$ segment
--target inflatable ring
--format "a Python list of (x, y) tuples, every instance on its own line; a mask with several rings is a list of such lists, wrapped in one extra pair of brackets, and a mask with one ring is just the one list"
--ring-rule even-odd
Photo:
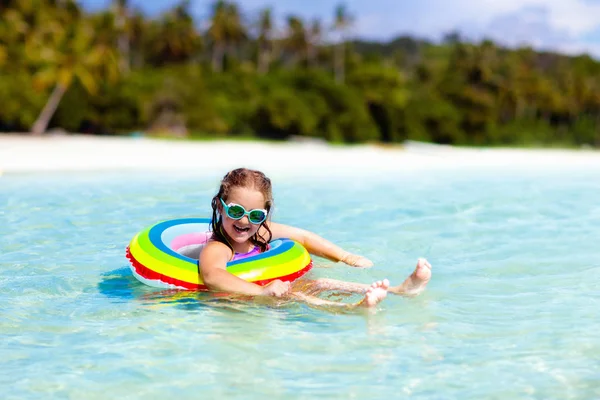
[[(189, 257), (181, 253), (183, 248), (198, 247), (205, 243), (209, 235), (210, 218), (186, 218), (163, 221), (144, 229), (134, 236), (126, 250), (126, 256), (130, 262), (130, 267), (134, 276), (143, 283), (153, 287), (175, 289), (198, 290), (207, 290), (200, 276), (198, 259)], [(313, 267), (310, 255), (302, 245), (290, 239), (279, 239), (269, 242), (269, 250), (237, 260), (228, 262), (227, 271), (254, 284), (264, 285), (274, 280), (292, 281), (303, 275)]]

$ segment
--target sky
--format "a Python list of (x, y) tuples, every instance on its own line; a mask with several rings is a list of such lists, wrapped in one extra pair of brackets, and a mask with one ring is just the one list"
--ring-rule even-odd
[[(345, 0), (349, 13), (355, 18), (350, 35), (367, 39), (388, 40), (403, 34), (407, 34), (436, 41), (449, 32), (458, 30), (464, 38), (477, 41), (487, 37), (506, 46), (529, 45), (538, 50), (551, 50), (571, 54), (588, 53), (600, 59), (600, 0)], [(319, 18), (325, 23), (331, 23), (338, 0), (236, 0), (248, 20), (255, 18), (263, 7), (271, 7), (281, 22), (289, 14), (299, 15), (306, 19)], [(139, 8), (149, 15), (156, 15), (177, 3), (177, 0), (129, 0), (132, 5)], [(212, 0), (191, 0), (191, 11), (201, 26), (206, 23)], [(103, 8), (110, 4), (110, 0), (79, 0), (82, 5), (91, 10)]]

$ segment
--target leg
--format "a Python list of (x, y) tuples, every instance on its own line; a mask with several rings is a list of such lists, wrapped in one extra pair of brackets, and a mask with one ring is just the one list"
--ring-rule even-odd
[[(325, 278), (321, 278), (310, 281), (297, 281), (297, 289), (304, 292), (312, 294), (318, 294), (327, 291), (342, 291), (352, 293), (364, 293), (369, 289), (370, 285), (359, 283), (348, 282)], [(431, 265), (424, 259), (419, 259), (416, 267), (412, 274), (400, 285), (389, 288), (389, 292), (399, 295), (410, 296), (415, 296), (422, 292), (431, 278)]]
[(315, 296), (307, 294), (301, 291), (296, 291), (292, 293), (291, 298), (297, 300), (301, 301), (311, 306), (323, 308), (346, 309), (346, 310), (361, 307), (370, 308), (374, 307), (386, 297), (389, 286), (389, 281), (385, 279), (382, 281), (378, 281), (369, 286), (365, 293), (365, 297), (356, 303), (349, 303), (337, 302), (321, 299)]
[(342, 281), (328, 278), (320, 278), (315, 280), (300, 280), (295, 282), (294, 285), (293, 290), (312, 295), (316, 295), (328, 291), (340, 291), (350, 293), (356, 293), (363, 294), (369, 289), (371, 285), (367, 284)]

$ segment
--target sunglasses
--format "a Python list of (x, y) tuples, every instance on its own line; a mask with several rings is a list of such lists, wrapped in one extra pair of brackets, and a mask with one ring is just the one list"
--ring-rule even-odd
[(238, 204), (230, 202), (228, 206), (222, 199), (220, 199), (225, 211), (226, 215), (230, 218), (234, 220), (238, 220), (242, 219), (246, 215), (248, 215), (248, 220), (253, 224), (260, 224), (266, 220), (268, 214), (267, 210), (263, 209), (255, 209), (248, 211), (242, 206)]

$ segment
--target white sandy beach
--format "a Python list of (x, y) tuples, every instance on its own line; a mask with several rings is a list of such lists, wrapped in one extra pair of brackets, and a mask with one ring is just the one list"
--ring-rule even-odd
[(198, 172), (207, 171), (223, 172), (227, 169), (242, 166), (261, 169), (267, 172), (275, 171), (330, 175), (335, 173), (352, 175), (377, 172), (387, 172), (439, 168), (444, 170), (467, 167), (476, 168), (500, 168), (504, 170), (555, 169), (576, 169), (600, 168), (600, 152), (592, 150), (540, 150), (459, 148), (418, 143), (407, 143), (403, 146), (388, 147), (371, 145), (353, 146), (333, 146), (329, 144), (297, 142), (275, 143), (235, 141), (186, 141), (123, 137), (108, 137), (81, 135), (52, 135), (41, 137), (11, 134), (0, 134), (0, 174), (61, 171), (121, 171), (133, 170), (161, 171), (170, 170)]

